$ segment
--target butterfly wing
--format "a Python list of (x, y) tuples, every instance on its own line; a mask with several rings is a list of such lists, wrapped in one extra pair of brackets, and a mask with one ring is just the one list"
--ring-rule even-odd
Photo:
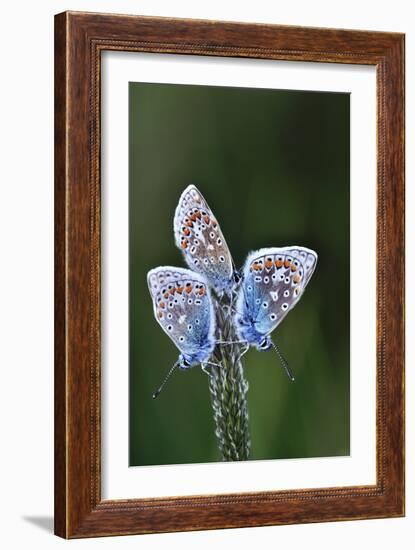
[(198, 364), (208, 359), (213, 350), (215, 339), (215, 319), (211, 295), (204, 279), (200, 275), (189, 270), (175, 267), (165, 266), (156, 268), (150, 271), (147, 276), (148, 285), (153, 302), (154, 315), (161, 327), (172, 340), (191, 365)]
[(243, 269), (243, 282), (239, 290), (237, 304), (236, 326), (240, 337), (252, 343), (258, 343), (262, 337), (271, 333), (299, 301), (315, 269), (317, 262), (317, 254), (312, 250), (298, 246), (279, 248), (264, 248), (249, 254)]
[(211, 287), (219, 292), (223, 290), (227, 291), (232, 287), (234, 267), (230, 252), (220, 227), (206, 201), (200, 192), (193, 184), (184, 189), (175, 212), (174, 223), (175, 244), (182, 250), (187, 264), (193, 270), (204, 276)]

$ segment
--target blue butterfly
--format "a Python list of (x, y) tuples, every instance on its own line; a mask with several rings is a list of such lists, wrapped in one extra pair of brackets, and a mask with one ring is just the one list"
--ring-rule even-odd
[(171, 368), (159, 389), (153, 394), (153, 398), (157, 397), (175, 368), (187, 369), (200, 364), (204, 370), (207, 364), (214, 364), (208, 361), (215, 347), (215, 338), (216, 322), (212, 300), (209, 289), (204, 278), (199, 274), (186, 269), (176, 267), (164, 266), (150, 270), (147, 276), (147, 280), (153, 303), (153, 309), (156, 320), (181, 352), (176, 362)]
[(223, 293), (230, 294), (239, 279), (229, 249), (219, 225), (206, 201), (200, 192), (194, 185), (189, 185), (181, 195), (174, 215), (174, 232), (176, 245), (182, 250), (186, 262), (192, 270), (203, 275), (211, 287), (219, 294)]
[(317, 262), (317, 254), (312, 250), (299, 246), (291, 246), (280, 248), (264, 248), (249, 254), (243, 269), (242, 282), (237, 295), (235, 321), (236, 332), (241, 341), (253, 346), (262, 352), (273, 347), (277, 353), (289, 377), (294, 380), (293, 375), (279, 349), (271, 339), (270, 334), (276, 328), (299, 301), (315, 269)]

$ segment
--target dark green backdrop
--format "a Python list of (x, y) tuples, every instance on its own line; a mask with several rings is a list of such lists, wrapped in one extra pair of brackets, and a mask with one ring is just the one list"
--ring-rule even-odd
[(165, 391), (153, 402), (151, 395), (177, 357), (178, 351), (154, 319), (146, 281), (147, 270), (160, 265), (185, 266), (181, 254), (175, 246), (172, 227), (175, 207), (183, 189), (192, 182), (201, 190), (221, 225), (236, 265), (240, 267), (249, 251), (266, 246), (302, 245), (315, 249), (319, 256), (317, 269), (301, 301), (273, 333), (296, 375), (295, 384), (288, 381), (274, 352), (262, 353), (251, 350), (245, 357), (252, 443), (252, 459), (349, 455), (349, 94), (174, 85), (129, 83), (130, 175), (130, 465), (168, 464), (216, 461), (220, 459), (216, 445), (206, 376), (200, 368), (175, 373)]

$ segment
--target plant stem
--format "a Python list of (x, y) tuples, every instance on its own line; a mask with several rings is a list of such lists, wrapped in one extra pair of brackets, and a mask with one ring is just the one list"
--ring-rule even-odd
[[(216, 348), (212, 359), (222, 367), (210, 366), (209, 386), (215, 424), (215, 432), (220, 450), (224, 461), (233, 461), (248, 460), (251, 445), (249, 430), (249, 422), (247, 400), (248, 383), (245, 377), (241, 357), (245, 347), (240, 344), (219, 344)], [(232, 342), (238, 339), (233, 326), (232, 317), (227, 299), (223, 298), (220, 304), (216, 303), (216, 312), (218, 332), (218, 340), (222, 342)]]

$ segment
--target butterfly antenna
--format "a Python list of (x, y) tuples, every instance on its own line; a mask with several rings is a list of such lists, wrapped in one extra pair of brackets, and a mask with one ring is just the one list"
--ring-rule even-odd
[(290, 380), (294, 382), (295, 378), (292, 371), (289, 366), (288, 363), (282, 354), (279, 348), (276, 343), (271, 340), (270, 341), (272, 346), (276, 352), (287, 375)]
[(176, 362), (170, 369), (165, 377), (163, 381), (157, 390), (153, 393), (152, 398), (155, 399), (157, 398), (163, 389), (165, 385), (174, 371), (177, 366), (179, 365), (179, 361), (176, 361)]

